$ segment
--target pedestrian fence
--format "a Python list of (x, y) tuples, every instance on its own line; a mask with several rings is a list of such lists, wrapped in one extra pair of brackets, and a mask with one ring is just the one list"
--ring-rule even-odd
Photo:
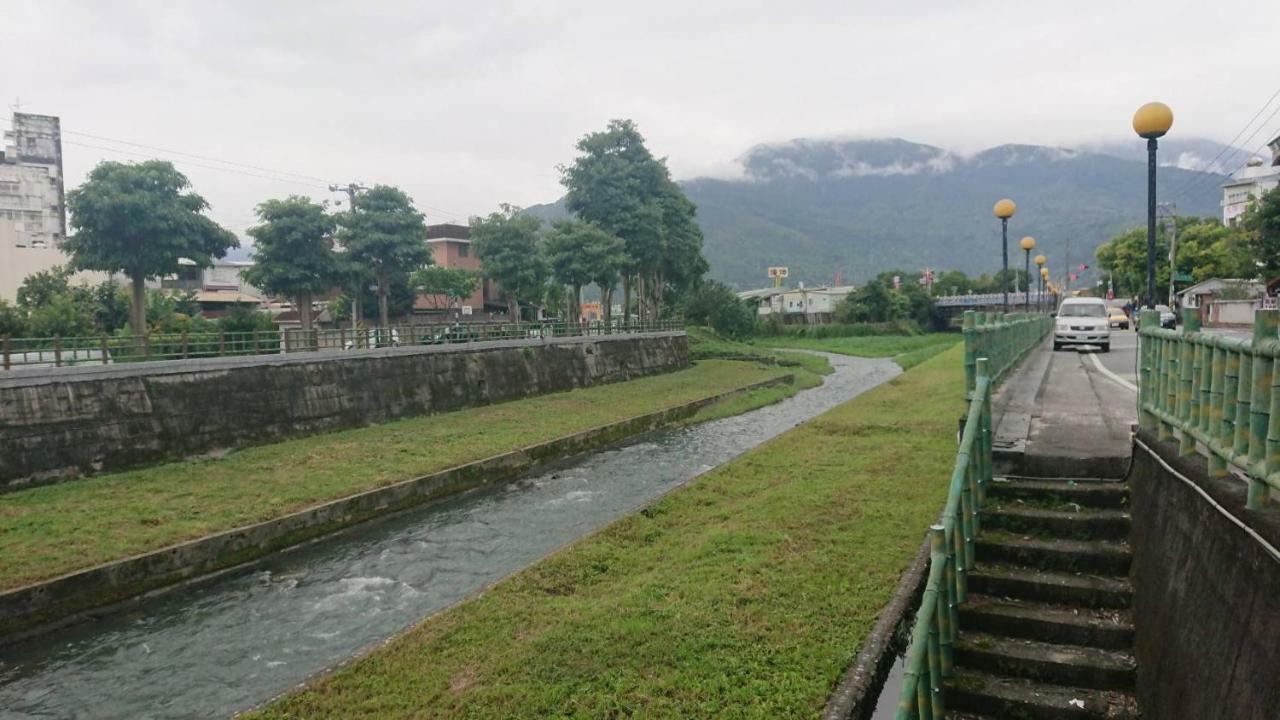
[(391, 347), (454, 344), (498, 340), (571, 337), (681, 330), (684, 324), (678, 318), (645, 322), (616, 320), (609, 322), (458, 323), (433, 325), (401, 325), (384, 328), (284, 329), (247, 332), (206, 331), (70, 337), (22, 338), (0, 337), (0, 352), (4, 370), (21, 367), (54, 367), (113, 363), (326, 351), (354, 351)]
[(993, 313), (968, 311), (964, 314), (965, 372), (968, 407), (940, 524), (931, 525), (928, 576), (907, 649), (904, 682), (896, 715), (897, 720), (942, 720), (945, 716), (944, 680), (953, 674), (953, 647), (959, 628), (959, 606), (968, 599), (968, 571), (975, 563), (975, 548), (987, 487), (992, 478), (992, 394), (997, 383), (1030, 351), (1039, 345), (1053, 325), (1051, 316), (1014, 314), (1002, 316)]
[(1197, 309), (1184, 309), (1180, 328), (1162, 329), (1157, 311), (1144, 309), (1140, 318), (1140, 428), (1156, 432), (1160, 440), (1172, 440), (1178, 432), (1180, 455), (1207, 454), (1209, 475), (1224, 478), (1233, 467), (1248, 478), (1247, 508), (1259, 509), (1267, 502), (1271, 489), (1280, 489), (1280, 375), (1277, 360), (1280, 356), (1280, 311), (1269, 308), (1255, 311), (1251, 338), (1201, 332)]
[(976, 387), (976, 362), (978, 358), (987, 358), (993, 383), (998, 383), (1018, 362), (1024, 355), (1038, 345), (1053, 326), (1053, 318), (1047, 315), (1014, 313), (1003, 316), (999, 313), (966, 311), (963, 316), (964, 358), (967, 395), (971, 396)]

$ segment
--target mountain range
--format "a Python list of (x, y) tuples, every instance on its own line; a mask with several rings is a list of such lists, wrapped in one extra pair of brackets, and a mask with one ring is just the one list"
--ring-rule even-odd
[[(1142, 142), (1073, 149), (1033, 145), (1004, 144), (969, 156), (897, 138), (864, 140), (802, 139), (753, 147), (739, 159), (740, 178), (693, 178), (679, 183), (697, 207), (712, 277), (742, 289), (766, 285), (768, 266), (789, 266), (791, 283), (860, 282), (888, 268), (958, 270), (973, 274), (1000, 269), (1000, 222), (990, 214), (993, 203), (1004, 196), (1015, 200), (1019, 209), (1009, 223), (1010, 265), (1022, 267), (1018, 238), (1033, 235), (1053, 270), (1093, 263), (1095, 247), (1127, 228), (1146, 223), (1146, 151)], [(1163, 141), (1158, 175), (1161, 201), (1173, 200), (1179, 215), (1219, 216), (1222, 181), (1248, 154), (1207, 140)], [(527, 208), (526, 212), (551, 220), (566, 215), (561, 202)]]

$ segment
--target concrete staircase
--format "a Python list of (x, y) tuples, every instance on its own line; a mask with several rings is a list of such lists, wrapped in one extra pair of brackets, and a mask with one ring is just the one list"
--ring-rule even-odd
[(1133, 691), (1137, 666), (1132, 654), (1131, 586), (1127, 577), (1131, 556), (1129, 546), (1128, 487), (1123, 481), (1093, 480), (1076, 481), (999, 478), (990, 484), (976, 548), (977, 566), (969, 572), (969, 599), (960, 609), (960, 634), (954, 647), (955, 673), (948, 681), (946, 696), (951, 718), (973, 720), (1001, 718), (1063, 720), (1082, 718), (1139, 718)]

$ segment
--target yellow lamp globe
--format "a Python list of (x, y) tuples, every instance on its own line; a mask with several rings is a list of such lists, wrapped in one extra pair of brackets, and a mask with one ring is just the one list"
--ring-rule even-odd
[(1134, 114), (1132, 123), (1135, 131), (1139, 136), (1149, 139), (1158, 138), (1166, 134), (1173, 124), (1173, 113), (1167, 105), (1159, 102), (1150, 102), (1140, 107)]
[(1047, 258), (1042, 254), (1033, 257), (1033, 262), (1038, 266), (1043, 266), (1047, 262)]
[(1029, 251), (1035, 248), (1036, 243), (1033, 237), (1028, 236), (1020, 239), (1020, 247), (1025, 251)]
[(1049, 269), (1046, 267), (1041, 267), (1040, 272), (1042, 276), (1047, 279), (1050, 273)]
[(1017, 207), (1014, 202), (1007, 197), (998, 201), (993, 208), (993, 213), (997, 218), (1006, 219), (1013, 216)]

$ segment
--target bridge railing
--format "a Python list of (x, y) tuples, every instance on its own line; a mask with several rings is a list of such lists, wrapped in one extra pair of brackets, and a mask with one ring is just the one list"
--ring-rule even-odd
[(1161, 329), (1158, 311), (1143, 310), (1140, 320), (1140, 427), (1155, 432), (1160, 440), (1173, 440), (1175, 430), (1179, 435), (1179, 453), (1185, 456), (1203, 451), (1207, 455), (1209, 475), (1224, 478), (1233, 466), (1248, 477), (1247, 508), (1258, 509), (1267, 501), (1271, 489), (1280, 489), (1280, 371), (1277, 361), (1280, 356), (1280, 310), (1256, 310), (1251, 338), (1202, 332), (1196, 309), (1184, 309), (1181, 328)]
[(346, 350), (350, 351), (403, 346), (452, 344), (494, 340), (565, 337), (647, 332), (683, 329), (683, 322), (677, 319), (642, 322), (615, 320), (610, 323), (596, 322), (459, 323), (430, 325), (399, 325), (386, 328), (288, 329), (246, 332), (204, 331), (134, 335), (107, 335), (72, 337), (0, 337), (0, 368), (49, 367), (248, 355), (269, 355), (298, 352)]
[(1053, 319), (1048, 315), (1012, 313), (1001, 317), (1000, 313), (967, 311), (963, 315), (964, 358), (967, 394), (971, 397), (976, 387), (976, 363), (978, 358), (988, 358), (992, 381), (998, 383), (1018, 362), (1025, 354), (1038, 345), (1053, 326)]
[(967, 600), (968, 572), (975, 562), (975, 547), (987, 485), (992, 479), (992, 428), (991, 397), (994, 381), (987, 358), (978, 358), (975, 363), (975, 382), (940, 524), (930, 527), (931, 550), (928, 576), (920, 607), (917, 613), (907, 653), (903, 688), (896, 716), (897, 720), (939, 720), (945, 716), (944, 680), (953, 674), (953, 647), (958, 631), (959, 605)]

